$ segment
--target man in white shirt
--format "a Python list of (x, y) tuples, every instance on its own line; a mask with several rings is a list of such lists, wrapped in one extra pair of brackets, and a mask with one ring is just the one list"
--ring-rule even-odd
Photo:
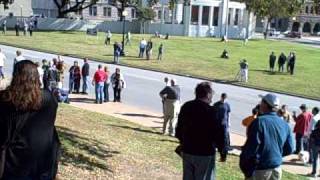
[(139, 58), (143, 58), (145, 50), (147, 43), (147, 41), (143, 38), (140, 42), (140, 47), (139, 45), (140, 50), (139, 54)]
[(3, 70), (4, 64), (5, 59), (6, 61), (6, 57), (2, 52), (0, 48), (0, 76), (3, 80), (4, 78)]

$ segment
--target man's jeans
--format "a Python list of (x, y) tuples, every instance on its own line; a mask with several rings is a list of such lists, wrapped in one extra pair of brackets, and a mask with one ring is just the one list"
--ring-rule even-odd
[(312, 174), (317, 174), (318, 176), (317, 166), (318, 168), (318, 160), (320, 148), (320, 146), (312, 145), (312, 155), (311, 153), (312, 157), (311, 155), (312, 161)]
[(95, 87), (96, 103), (101, 103), (103, 102), (104, 94), (103, 90), (104, 88), (104, 82), (98, 82), (100, 83), (96, 83)]
[(263, 170), (257, 170), (255, 171), (253, 176), (249, 178), (246, 178), (246, 180), (281, 180), (282, 175), (282, 171), (281, 167), (276, 167), (278, 168)]
[(83, 81), (82, 92), (85, 93), (87, 92), (88, 86), (88, 76), (83, 76), (82, 80), (83, 78)]
[(215, 155), (209, 156), (199, 156), (183, 153), (182, 157), (183, 161), (183, 180), (215, 180)]
[(164, 116), (163, 129), (163, 133), (166, 134), (173, 136), (175, 135), (175, 130), (177, 122), (178, 115), (180, 111), (180, 102), (179, 100), (175, 100), (165, 99), (164, 102)]
[(306, 137), (302, 137), (304, 136), (298, 133), (296, 133), (296, 154), (297, 154), (301, 151), (308, 151), (308, 138)]
[(107, 102), (109, 101), (109, 89), (108, 91), (109, 87), (109, 83), (106, 83), (105, 81), (104, 86), (104, 101)]

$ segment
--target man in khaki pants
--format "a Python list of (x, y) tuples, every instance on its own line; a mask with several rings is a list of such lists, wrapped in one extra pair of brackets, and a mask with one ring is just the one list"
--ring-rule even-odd
[(176, 82), (173, 78), (170, 82), (172, 86), (167, 86), (160, 92), (160, 96), (163, 100), (164, 106), (163, 112), (164, 111), (163, 133), (163, 134), (168, 135), (174, 136), (175, 135), (175, 131), (177, 120), (178, 115), (180, 110), (180, 88), (176, 83)]

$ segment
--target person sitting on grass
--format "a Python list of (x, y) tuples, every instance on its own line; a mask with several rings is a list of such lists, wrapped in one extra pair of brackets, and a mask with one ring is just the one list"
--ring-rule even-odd
[(225, 48), (221, 56), (221, 58), (225, 59), (229, 59), (229, 55), (227, 50)]

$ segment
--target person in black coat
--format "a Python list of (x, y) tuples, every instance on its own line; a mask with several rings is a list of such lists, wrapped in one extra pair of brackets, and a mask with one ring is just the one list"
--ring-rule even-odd
[(284, 70), (284, 66), (285, 64), (287, 59), (284, 53), (282, 52), (278, 59), (278, 62), (279, 72), (283, 72)]
[(276, 56), (275, 55), (273, 51), (269, 57), (269, 64), (270, 72), (274, 72), (274, 68), (276, 60)]
[(295, 53), (292, 53), (292, 55), (288, 61), (289, 71), (292, 76), (294, 73), (295, 64), (296, 60), (296, 56)]
[(88, 94), (87, 92), (88, 86), (88, 82), (89, 74), (90, 66), (88, 62), (88, 58), (84, 58), (84, 63), (82, 67), (81, 74), (82, 72), (82, 78), (83, 82), (82, 91), (83, 94)]
[(19, 32), (20, 26), (19, 22), (16, 22), (15, 27), (16, 36), (19, 36)]
[(41, 179), (55, 179), (58, 167), (58, 157), (60, 146), (58, 135), (54, 125), (58, 106), (57, 102), (50, 91), (40, 89), (40, 80), (36, 65), (32, 62), (28, 60), (24, 60), (16, 63), (14, 70), (11, 83), (6, 89), (0, 92), (0, 146), (5, 154), (5, 161), (3, 177), (0, 177), (1, 180), (24, 179), (38, 180)]

